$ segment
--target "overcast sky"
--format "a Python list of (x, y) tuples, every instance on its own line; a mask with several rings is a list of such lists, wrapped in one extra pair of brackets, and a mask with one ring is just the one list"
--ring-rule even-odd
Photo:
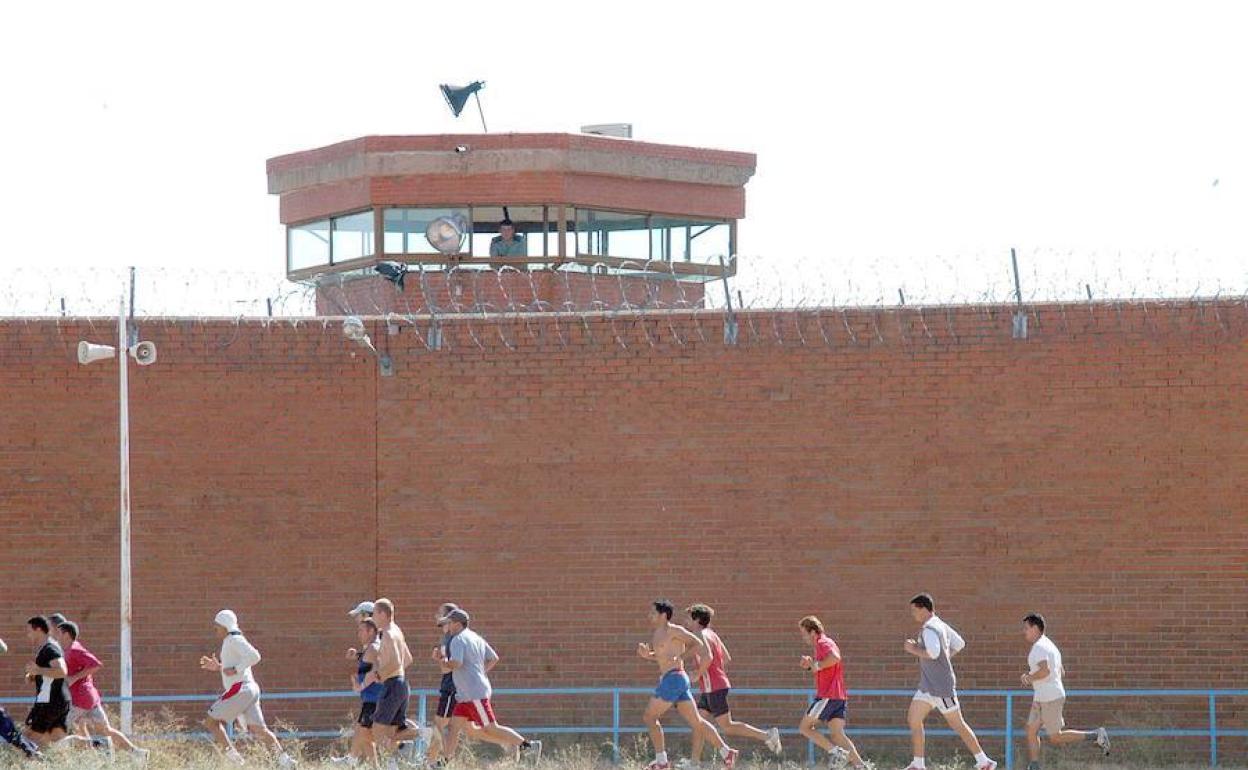
[(959, 284), (1007, 280), (1008, 247), (1019, 246), (1027, 278), (1065, 290), (1121, 268), (1134, 288), (1203, 285), (1207, 294), (1248, 287), (1248, 44), (1248, 9), (1238, 2), (878, 2), (866, 3), (306, 2), (18, 3), (5, 10), (3, 119), (5, 232), (0, 240), (0, 265), (176, 266), (282, 274), (284, 240), (275, 197), (265, 194), (265, 158), (367, 134), (479, 131), (475, 112), (453, 119), (436, 89), (440, 82), (488, 81), (482, 97), (491, 131), (574, 131), (584, 123), (631, 121), (639, 139), (752, 151), (759, 159), (741, 232), (744, 282), (780, 277), (794, 295), (820, 293), (837, 280), (918, 287), (933, 276), (957, 274)]

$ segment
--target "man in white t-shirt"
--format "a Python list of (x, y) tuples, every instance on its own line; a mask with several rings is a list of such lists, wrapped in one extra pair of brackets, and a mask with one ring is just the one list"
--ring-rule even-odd
[(1045, 633), (1045, 621), (1042, 615), (1032, 613), (1023, 618), (1024, 636), (1032, 646), (1028, 658), (1028, 672), (1021, 676), (1021, 682), (1034, 688), (1034, 697), (1027, 723), (1027, 737), (1029, 757), (1028, 770), (1040, 770), (1040, 728), (1044, 728), (1051, 743), (1058, 745), (1080, 742), (1094, 742), (1105, 754), (1109, 755), (1110, 741), (1106, 730), (1103, 726), (1093, 731), (1065, 730), (1063, 708), (1066, 695), (1062, 679), (1064, 675), (1061, 652)]
[(236, 722), (269, 747), (277, 757), (279, 765), (284, 768), (294, 767), (296, 761), (283, 750), (277, 738), (267, 727), (260, 705), (260, 689), (250, 669), (261, 661), (261, 656), (257, 649), (249, 643), (239, 628), (236, 613), (225, 608), (214, 617), (214, 627), (222, 645), (219, 655), (201, 656), (200, 667), (204, 670), (219, 673), (222, 680), (223, 692), (211, 706), (204, 724), (217, 744), (224, 750), (227, 758), (235, 764), (242, 765), (244, 761), (226, 732), (226, 725)]

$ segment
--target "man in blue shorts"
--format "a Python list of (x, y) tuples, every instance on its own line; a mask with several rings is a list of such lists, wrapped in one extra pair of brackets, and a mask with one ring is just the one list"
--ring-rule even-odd
[(701, 638), (671, 621), (675, 607), (664, 599), (653, 603), (649, 618), (653, 632), (651, 644), (638, 643), (637, 653), (641, 658), (656, 662), (660, 671), (660, 680), (642, 717), (655, 749), (655, 759), (647, 766), (647, 770), (670, 770), (671, 765), (668, 759), (660, 717), (674, 706), (693, 731), (702, 731), (703, 736), (715, 746), (724, 762), (725, 770), (733, 770), (740, 752), (729, 748), (714, 725), (699, 715), (690, 690), (690, 680), (683, 667), (683, 657), (692, 646), (702, 657), (711, 655)]

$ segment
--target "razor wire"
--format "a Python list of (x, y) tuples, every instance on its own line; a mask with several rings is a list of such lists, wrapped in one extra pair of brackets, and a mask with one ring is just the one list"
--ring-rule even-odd
[[(804, 347), (867, 347), (888, 344), (957, 344), (964, 333), (959, 319), (972, 307), (987, 323), (1022, 316), (1031, 335), (1067, 335), (1089, 322), (1150, 335), (1173, 334), (1182, 327), (1222, 336), (1248, 334), (1248, 259), (1214, 259), (1199, 254), (1019, 250), (1017, 276), (1007, 253), (865, 259), (846, 264), (810, 257), (738, 258), (739, 273), (728, 278), (678, 279), (649, 260), (627, 261), (612, 269), (601, 263), (533, 269), (452, 265), (442, 269), (411, 265), (401, 286), (369, 271), (325, 274), (296, 283), (279, 274), (230, 272), (170, 267), (60, 270), (26, 267), (0, 272), (0, 319), (94, 319), (114, 317), (123, 297), (135, 319), (174, 323), (224, 319), (297, 324), (350, 316), (384, 318), (388, 329), (411, 328), (427, 350), (448, 350), (460, 344), (481, 350), (497, 346), (513, 352), (532, 345), (570, 346), (578, 339), (591, 346), (702, 346), (718, 340), (720, 319), (727, 311), (739, 314), (734, 344)], [(465, 333), (443, 337), (440, 329), (450, 319)]]

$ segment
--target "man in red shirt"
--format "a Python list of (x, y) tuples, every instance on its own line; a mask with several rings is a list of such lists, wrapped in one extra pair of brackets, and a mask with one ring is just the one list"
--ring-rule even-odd
[[(763, 743), (778, 756), (782, 751), (781, 739), (777, 728), (765, 731), (746, 723), (733, 720), (729, 702), (730, 683), (725, 668), (732, 658), (719, 636), (709, 627), (716, 612), (709, 605), (698, 603), (687, 608), (686, 612), (690, 619), (689, 630), (700, 636), (710, 653), (709, 657), (696, 654), (696, 648), (691, 648), (688, 652), (692, 661), (693, 671), (692, 680), (700, 686), (700, 695), (696, 703), (704, 719), (713, 720), (719, 727), (721, 734), (750, 738)], [(692, 738), (692, 763), (700, 762), (705, 737), (703, 733), (695, 731)]]
[[(847, 698), (842, 659), (837, 644), (826, 635), (821, 621), (814, 615), (802, 618), (799, 625), (804, 639), (814, 654), (802, 656), (800, 666), (814, 673), (816, 689), (815, 697), (799, 725), (799, 732), (830, 754), (830, 763), (834, 764), (837, 746), (847, 752), (850, 765), (855, 768), (867, 767), (850, 738), (845, 733)], [(826, 722), (831, 740), (818, 731), (817, 722)]]
[(146, 758), (148, 751), (137, 747), (121, 732), (113, 728), (102, 706), (102, 698), (93, 681), (93, 674), (103, 666), (100, 661), (78, 640), (79, 628), (74, 622), (66, 621), (59, 624), (54, 635), (64, 650), (67, 672), (65, 682), (69, 689), (71, 701), (68, 723), (69, 731), (85, 738), (90, 738), (92, 729), (116, 742), (142, 758)]

